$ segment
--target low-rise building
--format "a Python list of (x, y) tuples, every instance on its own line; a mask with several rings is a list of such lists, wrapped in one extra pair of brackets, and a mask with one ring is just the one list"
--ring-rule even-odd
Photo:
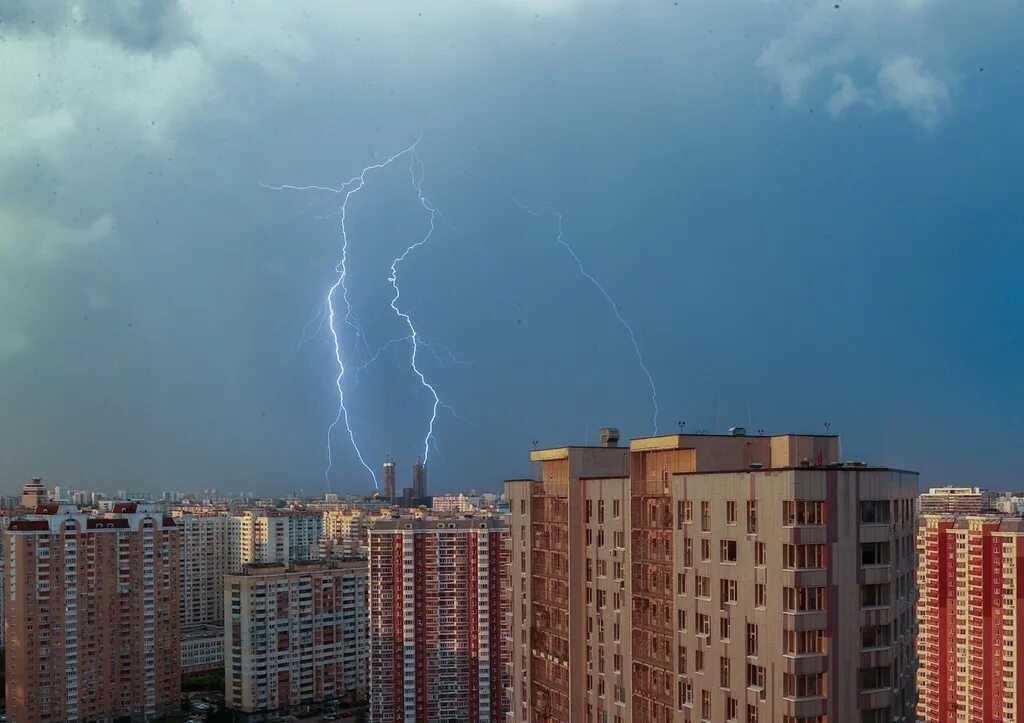
[(224, 668), (224, 629), (222, 625), (204, 624), (194, 624), (182, 628), (181, 645), (182, 675), (191, 675), (214, 672)]

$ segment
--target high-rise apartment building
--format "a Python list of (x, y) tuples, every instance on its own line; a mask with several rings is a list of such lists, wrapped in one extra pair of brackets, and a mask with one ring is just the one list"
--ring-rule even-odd
[(222, 622), (224, 618), (223, 597), (223, 577), (233, 568), (229, 563), (231, 523), (229, 517), (214, 514), (199, 516), (187, 514), (174, 517), (180, 532), (180, 556), (181, 560), (180, 609), (182, 627)]
[(1017, 653), (1019, 634), (1024, 628), (1024, 519), (994, 515), (963, 516), (929, 515), (921, 517), (918, 540), (919, 632), (918, 719), (927, 723), (964, 723), (1024, 720), (1024, 667)]
[(311, 512), (273, 510), (247, 511), (230, 519), (229, 553), (232, 571), (239, 571), (245, 565), (255, 563), (277, 563), (286, 565), (291, 562), (317, 559), (319, 555), (319, 545), (322, 534), (322, 517), (319, 513)]
[(303, 705), (342, 697), (356, 702), (365, 699), (367, 667), (366, 587), (367, 565), (365, 561), (341, 562), (301, 562), (288, 565), (269, 563), (247, 565), (242, 573), (225, 576), (223, 601), (228, 614), (224, 623), (224, 647), (226, 706), (246, 714), (285, 710)]
[(839, 463), (836, 436), (747, 436), (738, 430), (732, 435), (672, 435), (634, 440), (628, 449), (615, 447), (615, 435), (599, 448), (569, 447), (533, 451), (531, 458), (539, 467), (536, 479), (507, 482), (512, 542), (512, 721), (724, 721), (800, 723), (912, 721), (914, 712), (915, 473)]
[(7, 718), (18, 723), (65, 721), (149, 720), (178, 710), (180, 697), (179, 532), (172, 519), (135, 503), (120, 503), (108, 516), (92, 517), (81, 514), (76, 506), (52, 504), (38, 506), (36, 513), (10, 522), (6, 535)]
[(919, 496), (919, 514), (953, 514), (958, 515), (979, 514), (988, 510), (992, 502), (991, 493), (979, 487), (967, 487), (945, 486), (932, 488)]
[(40, 478), (35, 477), (25, 484), (22, 490), (21, 501), (21, 507), (26, 510), (33, 511), (40, 505), (45, 504), (48, 500), (48, 496), (47, 491)]
[(320, 548), (320, 557), (325, 558), (337, 558), (366, 557), (368, 553), (368, 532), (373, 520), (365, 510), (349, 508), (324, 510), (323, 515), (323, 535)]
[(507, 570), (507, 526), (499, 519), (482, 517), (466, 519), (395, 519), (376, 521), (370, 532), (370, 689), (371, 719), (376, 723), (397, 723), (407, 721), (464, 721), (478, 723), (504, 723), (506, 709), (508, 596), (505, 581)]

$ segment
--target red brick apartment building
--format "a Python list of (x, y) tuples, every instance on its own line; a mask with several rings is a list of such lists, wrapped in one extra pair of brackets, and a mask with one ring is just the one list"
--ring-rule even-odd
[(179, 533), (172, 519), (136, 503), (117, 503), (110, 514), (95, 516), (82, 515), (76, 506), (52, 503), (37, 506), (35, 513), (11, 522), (5, 534), (7, 604), (5, 608), (7, 704), (8, 719), (20, 723), (56, 723), (60, 721), (105, 721), (120, 718), (141, 721), (178, 711), (180, 695)]

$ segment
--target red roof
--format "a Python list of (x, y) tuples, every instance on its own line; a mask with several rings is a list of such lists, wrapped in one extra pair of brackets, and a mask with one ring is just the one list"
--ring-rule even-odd
[(25, 531), (46, 530), (50, 529), (48, 523), (44, 520), (33, 520), (19, 519), (11, 522), (8, 528), (9, 531)]
[(56, 514), (61, 506), (57, 503), (46, 503), (36, 505), (35, 514), (40, 515), (49, 515)]
[(138, 510), (138, 504), (134, 502), (115, 502), (112, 508), (112, 512), (117, 513), (136, 513)]

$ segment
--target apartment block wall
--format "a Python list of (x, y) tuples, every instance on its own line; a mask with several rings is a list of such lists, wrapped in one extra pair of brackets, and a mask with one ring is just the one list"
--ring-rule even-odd
[(416, 720), (452, 720), (495, 723), (504, 719), (507, 678), (508, 600), (505, 582), (507, 571), (507, 528), (501, 520), (486, 518), (458, 519), (402, 519), (377, 521), (370, 531), (370, 614), (371, 640), (370, 687), (371, 719), (377, 723)]
[(1024, 675), (1017, 651), (1018, 634), (1024, 621), (1024, 519), (991, 515), (956, 516), (941, 514), (921, 517), (918, 538), (920, 600), (917, 608), (920, 622), (918, 687), (919, 691), (918, 719), (927, 723), (966, 723), (976, 721), (1017, 721), (1024, 712)]
[[(534, 452), (539, 480), (510, 481), (505, 485), (511, 508), (513, 617), (511, 721), (607, 720), (611, 723), (698, 720), (802, 723), (848, 720), (871, 722), (912, 720), (914, 704), (915, 563), (913, 513), (918, 481), (914, 473), (837, 464), (838, 442), (835, 437), (713, 437), (675, 435), (633, 441), (630, 450), (564, 448)], [(578, 461), (585, 458), (615, 460), (629, 471), (617, 480), (603, 479)], [(595, 573), (622, 559), (624, 579), (605, 579)], [(619, 537), (620, 519), (608, 514), (617, 498), (627, 527)], [(629, 595), (629, 604), (614, 597), (615, 588)], [(600, 522), (597, 501), (603, 501), (604, 520)]]
[(244, 713), (275, 711), (334, 698), (365, 699), (367, 664), (366, 591), (367, 566), (364, 561), (324, 563), (298, 563), (288, 566), (271, 563), (249, 565), (243, 573), (227, 575), (224, 581), (224, 604), (228, 614), (224, 622), (226, 706)]
[(132, 504), (120, 505), (121, 513), (100, 517), (82, 516), (74, 506), (40, 505), (36, 514), (11, 522), (6, 533), (8, 603), (4, 622), (8, 633), (6, 663), (8, 718), (23, 723), (48, 721), (111, 720), (118, 717), (139, 721), (178, 711), (180, 695), (180, 625), (179, 600), (180, 567), (178, 530), (171, 519)]

